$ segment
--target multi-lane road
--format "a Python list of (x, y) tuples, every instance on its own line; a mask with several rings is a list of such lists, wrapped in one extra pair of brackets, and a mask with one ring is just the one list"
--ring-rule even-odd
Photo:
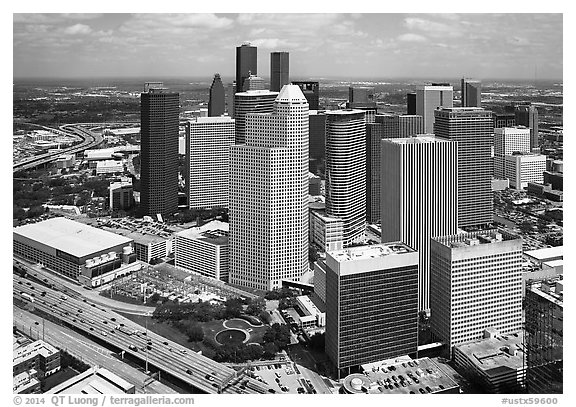
[(212, 393), (268, 393), (267, 386), (251, 378), (244, 376), (237, 377), (234, 370), (201, 355), (150, 331), (145, 332), (141, 326), (105, 307), (91, 303), (79, 296), (55, 290), (37, 282), (24, 278), (18, 275), (13, 275), (13, 296), (16, 301), (31, 306), (56, 318), (98, 342), (108, 345), (119, 351), (123, 351), (135, 359), (148, 364), (150, 368), (162, 371), (203, 392)]
[(119, 360), (118, 355), (83, 335), (71, 329), (42, 318), (24, 309), (13, 307), (13, 318), (15, 326), (20, 330), (35, 339), (42, 339), (56, 347), (91, 365), (101, 366), (105, 368), (130, 382), (136, 384), (136, 393), (150, 393), (165, 394), (176, 393), (172, 388), (151, 378), (141, 370)]

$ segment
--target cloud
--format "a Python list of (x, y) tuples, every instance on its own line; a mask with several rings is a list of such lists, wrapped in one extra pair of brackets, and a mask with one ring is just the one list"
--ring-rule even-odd
[(407, 33), (399, 36), (396, 38), (400, 41), (407, 42), (426, 42), (427, 38), (421, 35), (412, 33)]
[(64, 29), (64, 33), (66, 34), (73, 35), (84, 35), (89, 34), (93, 31), (92, 30), (88, 25), (82, 24), (75, 24)]
[(98, 18), (102, 16), (102, 14), (96, 13), (64, 13), (60, 14), (56, 13), (47, 13), (43, 14), (39, 13), (13, 13), (13, 24), (58, 24), (64, 22), (89, 20)]
[(277, 48), (284, 45), (283, 41), (277, 38), (259, 38), (261, 39), (256, 39), (252, 41), (250, 41), (252, 45), (263, 48), (268, 49), (272, 49)]
[(429, 35), (435, 36), (439, 36), (458, 37), (462, 35), (460, 23), (459, 25), (457, 22), (452, 22), (451, 25), (427, 19), (409, 17), (404, 19), (404, 23), (407, 28), (411, 30), (415, 30), (427, 33)]

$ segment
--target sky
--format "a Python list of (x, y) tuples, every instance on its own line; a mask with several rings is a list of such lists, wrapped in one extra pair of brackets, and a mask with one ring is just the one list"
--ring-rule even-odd
[(302, 14), (288, 13), (266, 14), (191, 13), (183, 14), (153, 13), (138, 14), (86, 13), (50, 14), (14, 13), (13, 18), (13, 78), (38, 77), (72, 78), (83, 77), (211, 77), (217, 72), (230, 81), (235, 73), (235, 48), (247, 40), (258, 47), (258, 74), (266, 78), (270, 73), (270, 51), (286, 51), (290, 53), (290, 78), (455, 78), (464, 76), (482, 79), (561, 79), (563, 74), (563, 15), (539, 13), (525, 14), (488, 14), (468, 13), (462, 14), (342, 13)]

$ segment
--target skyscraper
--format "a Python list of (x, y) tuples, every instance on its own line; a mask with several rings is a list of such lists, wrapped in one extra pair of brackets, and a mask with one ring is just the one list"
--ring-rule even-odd
[(367, 204), (366, 208), (367, 220), (370, 223), (376, 223), (380, 221), (380, 215), (381, 207), (380, 203), (381, 177), (381, 139), (388, 138), (402, 138), (414, 136), (423, 133), (423, 124), (421, 116), (413, 115), (375, 115), (375, 123), (367, 123), (366, 126), (366, 191)]
[(234, 81), (233, 83), (228, 85), (227, 88), (227, 97), (226, 104), (227, 112), (230, 117), (234, 118), (235, 114), (234, 113), (234, 107), (235, 99), (234, 95), (236, 94), (236, 82)]
[(326, 212), (328, 216), (342, 219), (344, 227), (343, 233), (344, 247), (359, 242), (363, 236), (366, 223), (366, 186), (366, 144), (365, 113), (360, 110), (333, 110), (326, 112)]
[(394, 243), (350, 248), (326, 253), (326, 260), (315, 263), (326, 273), (326, 353), (338, 370), (415, 353), (417, 349), (418, 316), (417, 301), (417, 274), (418, 256), (415, 251), (402, 243)]
[(244, 42), (241, 46), (236, 48), (236, 92), (242, 92), (244, 88), (244, 80), (249, 77), (250, 73), (253, 75), (257, 75), (257, 47), (253, 46), (248, 42)]
[(483, 331), (488, 328), (494, 328), (502, 334), (517, 332), (522, 328), (522, 241), (520, 237), (501, 230), (490, 230), (477, 232), (437, 237), (432, 239), (430, 249), (430, 268), (431, 272), (430, 299), (431, 318), (430, 323), (432, 334), (447, 346), (446, 353), (451, 355), (454, 346), (482, 338)]
[(308, 104), (298, 86), (285, 85), (273, 103), (273, 112), (268, 114), (247, 114), (246, 119), (246, 143), (233, 145), (231, 149), (230, 178), (230, 283), (265, 290), (269, 290), (280, 287), (283, 279), (298, 280), (308, 268)]
[(430, 85), (423, 85), (416, 88), (416, 114), (422, 116), (424, 121), (424, 133), (435, 133), (434, 128), (434, 119), (435, 121), (434, 111), (439, 107), (453, 108), (453, 87), (448, 84), (432, 84)]
[(516, 106), (515, 111), (515, 117), (516, 125), (520, 125), (528, 127), (530, 130), (530, 148), (535, 149), (539, 148), (538, 136), (539, 134), (538, 115), (538, 111), (536, 107), (529, 105), (522, 105), (520, 106)]
[(461, 81), (461, 97), (462, 107), (481, 107), (481, 81), (472, 79), (462, 78)]
[(326, 115), (324, 111), (309, 110), (309, 147), (310, 171), (317, 174), (319, 171), (318, 167), (325, 161), (325, 143), (326, 121)]
[(225, 111), (225, 94), (224, 87), (220, 78), (220, 74), (216, 73), (213, 80), (212, 84), (210, 88), (209, 96), (208, 109), (208, 116), (215, 117), (223, 115)]
[(169, 92), (160, 82), (150, 83), (145, 84), (145, 91), (141, 95), (141, 178), (140, 211), (142, 215), (152, 215), (160, 214), (164, 216), (177, 213), (178, 205), (178, 154), (179, 132), (179, 94), (175, 92)]
[(491, 184), (493, 169), (493, 163), (491, 155), (493, 140), (493, 125), (491, 112), (478, 108), (471, 107), (467, 108), (443, 108), (435, 111), (435, 135), (458, 142), (458, 227), (477, 226), (488, 224), (492, 222), (493, 212), (493, 202)]
[(299, 86), (301, 90), (306, 98), (310, 106), (310, 110), (319, 110), (319, 82), (315, 81), (292, 81), (292, 84)]
[(409, 92), (411, 93), (407, 93), (407, 114), (410, 115), (416, 115), (416, 93), (414, 92)]
[(235, 124), (232, 118), (225, 116), (219, 117), (197, 118), (186, 123), (186, 162), (184, 171), (189, 209), (228, 207), (230, 147), (235, 142)]
[(530, 131), (527, 127), (512, 127), (494, 128), (494, 177), (502, 179), (505, 178), (505, 156), (510, 155), (515, 152), (524, 153), (530, 152)]
[(234, 100), (235, 136), (236, 144), (244, 143), (246, 138), (246, 115), (250, 113), (271, 113), (274, 108), (274, 103), (279, 93), (265, 90), (252, 90), (250, 91), (235, 93)]
[(289, 52), (272, 52), (270, 55), (270, 90), (272, 91), (279, 92), (283, 86), (290, 83), (289, 78)]
[(418, 304), (419, 310), (429, 309), (430, 281), (430, 241), (432, 237), (457, 233), (457, 147), (455, 142), (427, 135), (417, 137), (382, 140), (382, 152), (381, 237), (383, 243), (387, 242), (402, 241), (419, 252), (418, 280), (419, 290)]

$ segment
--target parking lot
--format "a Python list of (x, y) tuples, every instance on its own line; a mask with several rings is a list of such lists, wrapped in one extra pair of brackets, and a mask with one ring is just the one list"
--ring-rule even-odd
[(305, 378), (294, 364), (290, 362), (281, 362), (275, 361), (274, 363), (253, 365), (251, 368), (252, 375), (258, 380), (267, 384), (278, 393), (307, 394), (312, 394), (319, 393), (311, 381)]

